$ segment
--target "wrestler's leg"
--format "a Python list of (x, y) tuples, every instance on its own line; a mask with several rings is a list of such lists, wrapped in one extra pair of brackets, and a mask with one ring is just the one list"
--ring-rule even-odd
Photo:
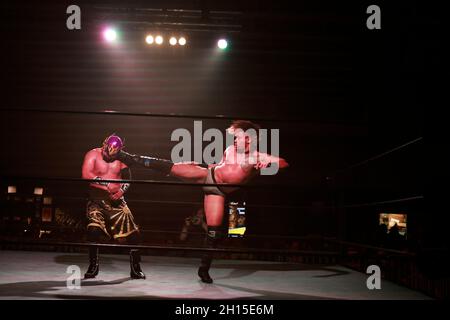
[[(209, 248), (215, 248), (220, 237), (220, 232), (224, 211), (225, 197), (218, 195), (205, 195), (204, 204), (206, 219), (208, 226), (208, 232), (206, 238), (206, 246)], [(213, 256), (212, 252), (206, 252), (202, 257), (200, 266), (198, 272), (199, 278), (200, 276), (202, 282), (208, 283), (212, 283), (213, 281), (209, 274), (209, 270), (212, 262)]]
[(96, 243), (99, 242), (105, 238), (104, 231), (99, 227), (97, 227), (89, 226), (87, 230), (87, 238), (88, 242), (92, 242)]
[(174, 163), (169, 160), (146, 156), (139, 155), (135, 154), (130, 154), (121, 150), (118, 159), (129, 166), (138, 165), (154, 170), (158, 171), (164, 174), (173, 176), (189, 182), (203, 183), (206, 178), (207, 174), (207, 169), (197, 164), (192, 162), (182, 163)]
[(188, 182), (200, 183), (204, 183), (208, 173), (208, 168), (202, 167), (195, 163), (174, 163), (170, 171), (170, 175), (181, 179)]
[[(90, 246), (88, 250), (89, 250), (89, 266), (84, 276), (85, 279), (94, 278), (98, 275), (99, 269), (99, 251), (98, 247), (94, 246)], [(104, 237), (104, 233), (101, 228), (97, 227), (89, 226), (87, 233), (87, 240), (90, 242), (99, 243)]]
[(216, 227), (221, 226), (223, 218), (224, 213), (224, 209), (225, 197), (220, 195), (215, 195), (211, 194), (209, 195), (205, 195), (204, 200), (204, 206), (207, 225)]
[[(100, 202), (95, 200), (89, 200), (87, 204), (87, 217), (88, 221), (87, 234), (87, 239), (89, 242), (98, 243), (105, 239), (107, 236), (107, 232), (105, 222), (104, 213), (105, 211)], [(99, 251), (98, 247), (94, 246), (89, 246), (89, 265), (88, 269), (85, 274), (86, 279), (90, 278), (94, 278), (98, 275), (99, 269)]]
[[(140, 266), (141, 258), (139, 249), (131, 249), (130, 252), (130, 277), (133, 279), (145, 279), (146, 277)], [(142, 243), (141, 233), (138, 231), (133, 233), (127, 237), (127, 244), (133, 244), (138, 245)]]
[[(142, 243), (141, 234), (138, 225), (136, 224), (132, 213), (124, 199), (123, 198), (113, 203), (114, 207), (112, 207), (109, 213), (114, 234), (114, 238), (118, 240), (119, 243), (125, 243), (129, 245), (139, 245)], [(130, 249), (130, 277), (133, 279), (145, 279), (145, 275), (141, 269), (140, 264), (141, 259), (139, 249)]]
[(140, 233), (140, 232), (137, 231), (128, 236), (126, 239), (127, 244), (136, 245), (140, 245), (142, 242), (142, 237)]

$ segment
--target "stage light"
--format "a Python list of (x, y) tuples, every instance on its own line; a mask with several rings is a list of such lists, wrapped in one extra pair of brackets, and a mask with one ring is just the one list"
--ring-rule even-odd
[(35, 187), (34, 190), (34, 195), (43, 195), (44, 189), (41, 187)]
[(223, 50), (227, 48), (228, 44), (227, 40), (223, 39), (220, 39), (217, 43), (218, 48)]
[(145, 39), (146, 43), (149, 44), (153, 44), (154, 42), (154, 37), (151, 35), (147, 35)]
[(156, 44), (161, 45), (163, 42), (163, 37), (161, 35), (157, 35), (159, 36), (156, 36), (155, 40)]
[(169, 40), (170, 45), (174, 46), (175, 45), (177, 44), (177, 39), (175, 37), (171, 37)]
[(182, 46), (184, 46), (186, 43), (186, 39), (184, 37), (180, 37), (178, 40), (178, 44)]
[(108, 28), (107, 29), (103, 31), (103, 35), (104, 39), (108, 42), (114, 42), (117, 38), (117, 33), (114, 29)]
[(8, 194), (14, 194), (18, 191), (17, 190), (16, 186), (8, 186)]

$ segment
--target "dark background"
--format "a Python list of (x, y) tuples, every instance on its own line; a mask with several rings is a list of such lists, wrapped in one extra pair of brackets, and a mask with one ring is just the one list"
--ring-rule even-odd
[[(366, 25), (368, 1), (352, 2), (299, 1), (295, 3), (272, 1), (138, 1), (74, 3), (68, 2), (3, 2), (7, 32), (3, 51), (5, 91), (1, 116), (3, 144), (1, 171), (5, 187), (14, 180), (11, 176), (79, 178), (84, 152), (101, 145), (104, 138), (113, 132), (125, 137), (127, 151), (168, 158), (174, 142), (170, 142), (170, 133), (177, 128), (193, 129), (193, 119), (134, 116), (35, 113), (16, 109), (82, 110), (87, 111), (117, 110), (124, 112), (196, 115), (268, 119), (260, 122), (263, 128), (280, 128), (280, 153), (291, 164), (288, 170), (274, 177), (259, 177), (253, 182), (266, 188), (246, 188), (234, 197), (246, 199), (249, 205), (248, 222), (251, 233), (300, 236), (311, 234), (342, 236), (347, 239), (367, 243), (378, 224), (378, 212), (408, 212), (412, 239), (421, 240), (428, 229), (422, 200), (390, 205), (357, 207), (340, 214), (335, 205), (366, 203), (424, 195), (423, 140), (384, 157), (349, 170), (337, 171), (423, 136), (424, 104), (421, 90), (427, 83), (427, 71), (439, 65), (441, 59), (436, 33), (430, 32), (441, 25), (430, 13), (432, 8), (408, 1), (376, 2), (381, 8), (382, 30), (367, 30)], [(96, 5), (107, 5), (131, 9), (147, 7), (226, 11), (239, 11), (240, 33), (185, 31), (189, 43), (185, 48), (147, 47), (143, 41), (147, 28), (116, 20), (96, 9)], [(130, 207), (145, 229), (178, 230), (193, 206), (144, 202), (165, 200), (187, 202), (202, 202), (202, 194), (199, 188), (141, 184), (132, 186), (127, 196)], [(31, 193), (35, 184), (44, 185), (59, 207), (75, 216), (84, 217), (85, 188), (83, 183), (65, 182), (21, 181), (16, 184)], [(111, 47), (100, 40), (100, 20), (116, 22), (123, 40), (120, 47)], [(82, 11), (82, 30), (70, 31), (66, 29), (66, 6), (79, 3)], [(157, 173), (135, 169), (132, 178), (168, 180)], [(225, 35), (231, 40), (231, 48), (219, 54), (214, 47), (218, 37)], [(203, 126), (226, 129), (230, 120), (204, 120)], [(132, 19), (125, 14), (121, 20)]]

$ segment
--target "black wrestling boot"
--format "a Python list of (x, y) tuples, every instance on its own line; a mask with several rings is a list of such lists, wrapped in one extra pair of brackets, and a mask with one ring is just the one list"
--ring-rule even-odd
[[(213, 252), (206, 252), (202, 257), (200, 266), (198, 270), (198, 275), (203, 283), (212, 283), (213, 281), (209, 274), (209, 269), (210, 269), (213, 257)], [(208, 232), (205, 239), (205, 244), (206, 248), (216, 248), (220, 233), (220, 227), (216, 227), (208, 226)]]
[(139, 250), (130, 250), (130, 269), (131, 267), (130, 276), (133, 279), (145, 279), (146, 277), (142, 270), (141, 271), (140, 262), (140, 260), (141, 262)]
[(85, 279), (94, 278), (98, 275), (99, 271), (99, 265), (98, 248), (94, 247), (90, 247), (89, 250), (89, 259), (90, 263), (88, 269), (85, 274), (84, 277)]
[(213, 283), (213, 279), (210, 277), (209, 272), (212, 260), (212, 253), (208, 253), (203, 256), (201, 260), (201, 264), (198, 270), (198, 275), (203, 283)]
[(169, 160), (152, 157), (139, 155), (135, 154), (131, 154), (124, 151), (120, 151), (117, 159), (131, 167), (135, 164), (139, 165), (143, 167), (158, 171), (166, 175), (169, 175), (173, 166), (173, 162)]

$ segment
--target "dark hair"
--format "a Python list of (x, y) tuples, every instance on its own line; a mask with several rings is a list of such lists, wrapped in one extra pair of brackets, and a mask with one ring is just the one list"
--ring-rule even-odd
[(261, 129), (260, 125), (247, 120), (235, 120), (231, 123), (231, 127), (235, 127), (234, 128), (243, 130), (244, 132), (248, 130), (249, 129), (254, 129), (258, 134), (258, 130)]

